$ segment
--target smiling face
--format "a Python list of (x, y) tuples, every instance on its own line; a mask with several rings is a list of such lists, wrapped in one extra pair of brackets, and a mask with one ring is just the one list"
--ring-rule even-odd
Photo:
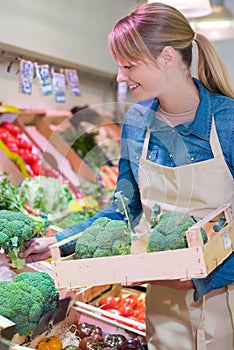
[(135, 62), (131, 61), (130, 63), (122, 60), (117, 62), (119, 66), (118, 70), (117, 81), (120, 82), (125, 82), (129, 88), (135, 100), (140, 101), (156, 97), (160, 98), (165, 94), (167, 94), (173, 84), (173, 78), (178, 70), (176, 67), (183, 65), (180, 57), (178, 53), (171, 47), (165, 47), (159, 55), (156, 60), (152, 60), (148, 58), (144, 58), (144, 60), (139, 61)]
[(160, 75), (162, 75), (162, 71), (151, 62), (147, 62), (139, 61), (137, 62), (133, 62), (130, 64), (122, 61), (119, 65), (117, 79), (118, 82), (125, 82), (129, 88), (132, 94), (134, 99), (138, 101), (145, 100), (155, 96), (156, 90), (157, 90), (157, 86), (160, 80)]

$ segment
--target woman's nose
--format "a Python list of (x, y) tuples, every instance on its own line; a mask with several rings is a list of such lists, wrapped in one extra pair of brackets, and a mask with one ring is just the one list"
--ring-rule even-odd
[(117, 78), (118, 79), (116, 79), (118, 83), (123, 82), (125, 82), (127, 80), (127, 76), (126, 73), (125, 73), (123, 68), (119, 67), (118, 69)]

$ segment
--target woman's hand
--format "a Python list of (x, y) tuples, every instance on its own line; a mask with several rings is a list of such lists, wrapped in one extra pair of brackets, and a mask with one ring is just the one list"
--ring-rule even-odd
[(57, 242), (56, 238), (54, 237), (41, 237), (43, 238), (38, 238), (27, 241), (24, 245), (23, 250), (19, 255), (21, 258), (25, 258), (27, 263), (35, 262), (38, 261), (45, 260), (51, 257), (49, 246)]

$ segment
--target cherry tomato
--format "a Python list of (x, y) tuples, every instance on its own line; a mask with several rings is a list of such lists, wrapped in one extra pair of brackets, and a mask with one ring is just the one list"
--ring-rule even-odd
[(7, 147), (11, 152), (18, 153), (18, 149), (19, 150), (17, 145), (15, 141), (7, 141), (6, 144)]
[(30, 163), (30, 167), (34, 174), (34, 175), (38, 176), (40, 173), (41, 166), (40, 162), (35, 162), (31, 164)]
[(4, 128), (0, 127), (0, 139), (5, 143), (10, 135), (12, 134), (8, 133), (10, 132)]
[(112, 296), (103, 296), (100, 300), (99, 307), (103, 309), (118, 309), (120, 305), (120, 299), (116, 298)]
[(32, 149), (32, 144), (27, 140), (23, 137), (22, 136), (18, 136), (19, 148), (26, 149), (31, 151)]
[(120, 316), (127, 317), (132, 316), (134, 312), (134, 310), (132, 306), (128, 305), (124, 306), (124, 305), (119, 308)]

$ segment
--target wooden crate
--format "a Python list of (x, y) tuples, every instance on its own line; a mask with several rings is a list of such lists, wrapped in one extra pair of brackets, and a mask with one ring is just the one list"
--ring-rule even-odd
[[(129, 255), (86, 259), (76, 259), (74, 254), (68, 257), (62, 258), (60, 252), (60, 247), (69, 242), (77, 239), (79, 234), (68, 238), (55, 244), (50, 247), (52, 258), (51, 263), (55, 284), (58, 289), (71, 288), (100, 285), (109, 283), (113, 284), (118, 283), (128, 286), (136, 282), (149, 281), (159, 279), (189, 279), (195, 277), (199, 278), (204, 277), (208, 274), (227, 257), (232, 253), (234, 245), (234, 226), (230, 203), (223, 205), (194, 225), (187, 232), (188, 248), (151, 253), (146, 253), (145, 249), (147, 237), (143, 237), (144, 252), (142, 252), (142, 247), (139, 241), (132, 242), (132, 249), (133, 253)], [(209, 239), (207, 243), (203, 246), (201, 235), (200, 228), (206, 226), (213, 219), (223, 214), (225, 215), (228, 225)]]

